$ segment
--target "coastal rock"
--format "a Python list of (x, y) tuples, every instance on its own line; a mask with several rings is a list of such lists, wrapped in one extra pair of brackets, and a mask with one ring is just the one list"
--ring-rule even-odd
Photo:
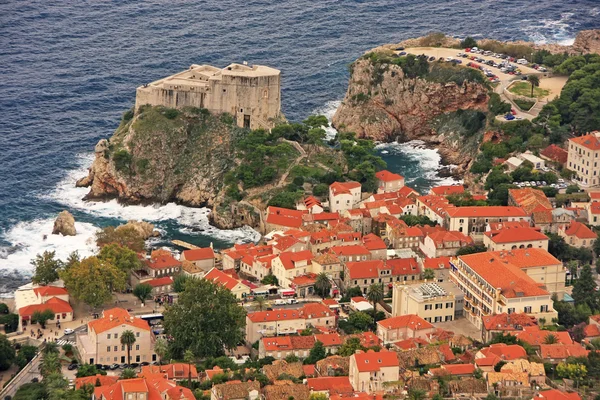
[(72, 214), (69, 211), (65, 210), (60, 212), (54, 223), (52, 234), (60, 234), (64, 236), (75, 236), (76, 234), (75, 224), (75, 220)]
[(584, 53), (582, 54), (595, 53), (600, 54), (600, 28), (595, 30), (584, 30), (579, 32), (576, 37), (575, 41), (571, 47), (575, 53)]
[(444, 162), (457, 165), (456, 174), (464, 171), (474, 155), (477, 145), (475, 138), (468, 143), (464, 137), (451, 131), (452, 124), (437, 124), (445, 126), (440, 131), (436, 130), (436, 118), (460, 110), (468, 110), (487, 111), (488, 91), (484, 86), (478, 83), (465, 81), (462, 85), (452, 83), (439, 83), (417, 78), (407, 78), (401, 67), (387, 63), (384, 68), (373, 64), (369, 59), (361, 58), (353, 64), (347, 94), (333, 117), (333, 126), (349, 132), (356, 132), (358, 136), (373, 139), (381, 142), (420, 140), (438, 148)]
[(79, 188), (80, 187), (89, 187), (92, 183), (92, 179), (89, 175), (87, 176), (86, 176), (77, 180), (75, 186)]
[(145, 240), (151, 237), (159, 237), (160, 233), (156, 230), (154, 225), (150, 223), (143, 221), (130, 220), (127, 223), (116, 228), (117, 231), (123, 229), (131, 228), (135, 229), (144, 240)]

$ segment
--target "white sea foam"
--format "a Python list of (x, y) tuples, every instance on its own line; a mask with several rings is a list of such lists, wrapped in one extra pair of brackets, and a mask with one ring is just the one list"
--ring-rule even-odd
[[(419, 162), (419, 168), (421, 172), (421, 177), (426, 179), (436, 185), (449, 185), (463, 182), (452, 177), (443, 177), (439, 176), (439, 170), (442, 166), (442, 159), (437, 149), (428, 148), (424, 142), (419, 140), (413, 140), (408, 142), (402, 143), (395, 142), (378, 144), (375, 149), (386, 151), (393, 155), (403, 155), (411, 159)], [(406, 183), (410, 184), (413, 180), (408, 179)], [(449, 169), (456, 166), (448, 165)], [(401, 174), (403, 171), (396, 171)]]
[[(573, 35), (574, 27), (579, 23), (573, 19), (574, 13), (568, 12), (566, 13), (562, 13), (559, 19), (547, 19), (525, 20), (522, 21), (523, 30), (530, 37), (528, 38), (537, 44), (542, 44), (555, 43), (563, 45), (572, 45), (575, 39)], [(591, 14), (594, 15), (592, 8)]]
[(332, 119), (336, 111), (341, 104), (341, 100), (335, 100), (333, 101), (329, 101), (323, 106), (314, 110), (312, 114), (319, 115), (323, 115), (329, 120), (330, 126), (325, 128), (327, 140), (333, 139), (337, 133), (337, 130), (331, 126)]
[(182, 232), (186, 234), (185, 227), (190, 228), (190, 233), (194, 230), (219, 239), (233, 242), (238, 241), (258, 240), (260, 236), (256, 231), (249, 227), (232, 230), (221, 230), (209, 225), (208, 215), (210, 210), (206, 208), (194, 208), (170, 203), (163, 205), (150, 205), (146, 206), (136, 205), (125, 206), (114, 200), (103, 202), (84, 201), (83, 198), (88, 191), (88, 188), (75, 188), (75, 181), (87, 173), (87, 168), (93, 160), (93, 155), (78, 155), (79, 167), (68, 172), (51, 193), (39, 195), (46, 199), (50, 199), (62, 204), (72, 210), (76, 210), (100, 217), (124, 220), (143, 220), (157, 224), (162, 233), (167, 233), (160, 227), (160, 222), (172, 220), (178, 224), (183, 225)]
[(5, 252), (0, 259), (0, 270), (15, 270), (24, 275), (30, 275), (32, 268), (30, 262), (36, 255), (48, 251), (55, 251), (57, 257), (64, 260), (71, 252), (76, 251), (82, 256), (88, 256), (96, 252), (95, 235), (97, 228), (89, 223), (75, 222), (76, 236), (51, 235), (54, 219), (37, 219), (37, 220), (19, 222), (3, 234), (3, 239), (11, 244), (10, 250)]

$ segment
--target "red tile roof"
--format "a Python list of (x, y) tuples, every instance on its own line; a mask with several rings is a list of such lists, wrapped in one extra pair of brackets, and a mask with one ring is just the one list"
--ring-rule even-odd
[(318, 334), (314, 335), (314, 336), (316, 340), (322, 342), (324, 346), (328, 347), (335, 346), (341, 346), (342, 342), (341, 336), (337, 333), (329, 333), (327, 334)]
[(423, 260), (423, 264), (424, 268), (426, 268), (435, 270), (442, 269), (449, 269), (450, 267), (450, 257), (437, 257), (435, 258), (426, 258)]
[(110, 376), (98, 374), (94, 376), (90, 376), (78, 378), (75, 379), (75, 385), (76, 389), (79, 389), (86, 385), (96, 386), (96, 383), (99, 382), (101, 386), (111, 385), (117, 382), (119, 376)]
[(527, 215), (521, 207), (505, 206), (475, 206), (473, 207), (458, 207), (448, 210), (448, 214), (453, 218), (462, 217), (467, 217), (471, 218), (480, 217), (526, 217)]
[(63, 300), (56, 297), (52, 297), (43, 304), (38, 304), (22, 307), (18, 310), (20, 317), (31, 317), (37, 311), (42, 312), (46, 310), (51, 310), (54, 314), (67, 313), (72, 313), (73, 310), (69, 303)]
[(464, 186), (460, 185), (441, 185), (443, 186), (438, 186), (431, 188), (431, 190), (432, 194), (440, 196), (446, 196), (456, 194), (461, 194), (465, 192), (465, 190)]
[(510, 243), (534, 241), (549, 241), (549, 238), (544, 234), (533, 228), (527, 227), (529, 228), (524, 228), (504, 229), (497, 231), (491, 231), (485, 232), (485, 235), (489, 237), (494, 243)]
[(381, 170), (375, 174), (375, 177), (379, 180), (385, 182), (391, 182), (405, 179), (401, 175), (385, 170)]
[(354, 390), (350, 382), (349, 377), (345, 376), (336, 377), (326, 376), (327, 377), (309, 378), (307, 380), (307, 385), (311, 391), (320, 392), (329, 391), (327, 392), (340, 394), (343, 393), (352, 393)]
[(212, 281), (213, 283), (220, 284), (227, 288), (227, 289), (232, 290), (241, 282), (237, 280), (221, 271), (216, 268), (212, 268), (204, 277), (204, 279)]
[(291, 279), (292, 287), (311, 285), (313, 285), (316, 281), (317, 275), (313, 273), (308, 273), (304, 275), (297, 276)]
[(396, 352), (388, 351), (383, 350), (379, 352), (375, 352), (371, 350), (369, 351), (356, 354), (350, 356), (355, 359), (357, 368), (359, 372), (371, 372), (378, 371), (384, 367), (399, 367), (399, 361)]
[(534, 398), (534, 400), (581, 400), (580, 395), (576, 392), (571, 392), (569, 393), (561, 391), (557, 389), (549, 389), (551, 390), (540, 391)]
[(362, 238), (363, 243), (366, 248), (371, 251), (378, 250), (382, 250), (387, 249), (387, 247), (384, 241), (378, 236), (372, 233), (367, 235)]
[(124, 324), (144, 330), (150, 330), (148, 323), (144, 320), (130, 315), (129, 312), (121, 308), (115, 308), (103, 311), (103, 317), (92, 321), (88, 322), (88, 330), (94, 330), (98, 334)]
[(446, 246), (450, 243), (457, 242), (460, 247), (471, 245), (474, 243), (472, 238), (459, 231), (435, 231), (427, 235), (434, 243), (437, 247), (441, 247)]
[(393, 276), (414, 275), (419, 273), (418, 261), (414, 258), (397, 258), (395, 259), (389, 259), (385, 261), (384, 269), (391, 269), (391, 275)]
[(267, 207), (267, 213), (266, 222), (269, 224), (277, 225), (290, 228), (299, 228), (303, 224), (302, 215), (305, 214), (305, 211), (301, 211), (271, 206)]
[(298, 252), (284, 252), (278, 255), (279, 259), (286, 270), (290, 270), (295, 268), (296, 263), (298, 263), (302, 261), (306, 261), (309, 266), (312, 260), (313, 256), (312, 252), (308, 250)]
[(495, 356), (501, 359), (506, 361), (513, 360), (521, 358), (527, 358), (527, 354), (525, 350), (522, 346), (516, 345), (507, 345), (503, 343), (493, 344), (486, 348), (481, 349), (480, 352), (486, 357), (491, 357)]
[(302, 368), (303, 366), (304, 375), (309, 378), (312, 377), (316, 376), (315, 364), (309, 364), (307, 365), (303, 365)]
[(409, 338), (404, 340), (400, 341), (394, 343), (395, 346), (403, 350), (407, 350), (414, 349), (425, 346), (429, 344), (428, 342), (421, 338)]
[(538, 189), (530, 188), (521, 188), (517, 189), (509, 189), (509, 195), (511, 199), (529, 215), (535, 211), (553, 210), (552, 205), (544, 193), (544, 192)]
[(537, 326), (532, 326), (530, 327), (526, 327), (515, 335), (518, 339), (528, 343), (533, 346), (538, 346), (544, 343), (547, 336), (552, 335), (557, 339), (557, 343), (566, 345), (569, 344), (574, 344), (568, 332), (550, 331), (542, 330)]
[(64, 295), (68, 295), (68, 293), (66, 289), (62, 287), (52, 286), (40, 286), (33, 289), (34, 293), (38, 296), (42, 297), (55, 296)]
[(539, 344), (541, 358), (546, 359), (565, 359), (569, 357), (587, 357), (589, 352), (579, 344)]
[(553, 143), (540, 152), (540, 155), (549, 159), (553, 161), (558, 162), (561, 164), (565, 164), (568, 159), (568, 152), (564, 149), (561, 148), (554, 144)]
[(482, 321), (486, 330), (491, 331), (511, 331), (524, 328), (523, 327), (536, 325), (535, 319), (524, 313), (515, 313), (511, 314), (504, 313), (500, 314), (482, 316)]
[(339, 256), (343, 256), (366, 255), (370, 255), (370, 251), (363, 245), (348, 245), (344, 246), (334, 246), (330, 248), (330, 251)]
[(335, 196), (342, 194), (351, 194), (351, 190), (353, 189), (360, 188), (361, 186), (359, 182), (350, 181), (348, 182), (335, 182), (330, 185), (330, 190), (333, 194)]
[(572, 142), (582, 146), (588, 149), (593, 151), (600, 150), (600, 138), (596, 137), (597, 131), (596, 134), (592, 133), (585, 135), (569, 139)]
[(165, 277), (158, 278), (143, 282), (144, 283), (148, 284), (154, 288), (159, 287), (165, 286), (173, 284), (173, 278), (169, 276)]
[(377, 322), (378, 325), (385, 329), (402, 329), (407, 328), (415, 331), (433, 328), (433, 325), (417, 315), (409, 314), (385, 319)]
[(600, 335), (600, 328), (598, 325), (594, 324), (590, 324), (585, 327), (585, 334), (586, 338), (592, 338), (599, 337)]
[(451, 375), (469, 375), (474, 373), (475, 369), (475, 365), (473, 364), (452, 364), (448, 365), (444, 365), (440, 367)]
[(168, 255), (160, 252), (159, 256), (146, 260), (146, 265), (150, 268), (156, 270), (160, 269), (175, 268), (181, 267), (181, 262), (173, 257), (172, 255)]
[(186, 250), (182, 253), (186, 260), (191, 261), (197, 261), (201, 260), (214, 259), (215, 255), (213, 250), (210, 246), (205, 248), (201, 248), (189, 250)]
[(571, 221), (570, 225), (564, 231), (567, 236), (574, 236), (580, 239), (597, 239), (597, 234), (594, 232), (584, 224), (576, 221)]
[(281, 320), (308, 319), (334, 316), (334, 314), (328, 307), (321, 303), (306, 303), (302, 308), (296, 309), (277, 309), (273, 311), (260, 311), (247, 314), (247, 318), (253, 323), (262, 322), (271, 322)]

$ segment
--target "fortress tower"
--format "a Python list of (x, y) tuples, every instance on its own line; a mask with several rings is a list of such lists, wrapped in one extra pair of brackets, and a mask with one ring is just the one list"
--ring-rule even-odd
[(238, 126), (253, 129), (263, 128), (268, 130), (274, 126), (274, 119), (280, 117), (281, 107), (280, 99), (281, 89), (280, 71), (266, 66), (233, 64), (221, 69), (207, 65), (197, 65), (193, 64), (189, 69), (137, 88), (136, 93), (136, 111), (141, 105), (163, 106), (171, 108), (182, 108), (187, 106), (205, 108), (214, 113), (230, 113), (235, 119)]

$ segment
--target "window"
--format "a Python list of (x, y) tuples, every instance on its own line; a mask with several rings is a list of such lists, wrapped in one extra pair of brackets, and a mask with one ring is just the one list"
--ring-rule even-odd
[(528, 306), (524, 307), (524, 312), (527, 313), (531, 313), (531, 308), (532, 310), (531, 306)]
[(119, 338), (118, 337), (118, 333), (115, 333), (114, 336), (115, 339)]
[(136, 344), (136, 350), (139, 351), (140, 347), (139, 343), (137, 346)]
[(437, 323), (438, 322), (442, 322), (442, 318), (440, 315), (439, 317), (435, 317), (435, 320), (433, 320)]
[(138, 337), (140, 337), (140, 332), (136, 332), (136, 337), (140, 338)]
[(114, 352), (118, 351), (118, 346), (114, 346), (114, 350), (112, 351), (116, 351)]
[(453, 304), (452, 302), (448, 302), (447, 304), (446, 302), (446, 308), (453, 308)]
[(438, 303), (436, 304), (435, 305), (435, 309), (441, 309), (443, 308), (443, 304), (442, 303)]
[(111, 351), (111, 347), (109, 346), (107, 346), (107, 352), (110, 352)]
[(540, 312), (547, 312), (548, 310), (548, 305), (544, 305), (540, 306)]
[(452, 321), (452, 316), (445, 316), (445, 321)]
[(432, 305), (430, 304), (426, 304), (425, 306), (425, 310), (430, 310), (432, 309)]
[(515, 309), (513, 308), (508, 308), (508, 314), (511, 314), (515, 312)]
[(111, 333), (107, 334), (107, 339), (111, 339), (111, 334), (109, 334)]

